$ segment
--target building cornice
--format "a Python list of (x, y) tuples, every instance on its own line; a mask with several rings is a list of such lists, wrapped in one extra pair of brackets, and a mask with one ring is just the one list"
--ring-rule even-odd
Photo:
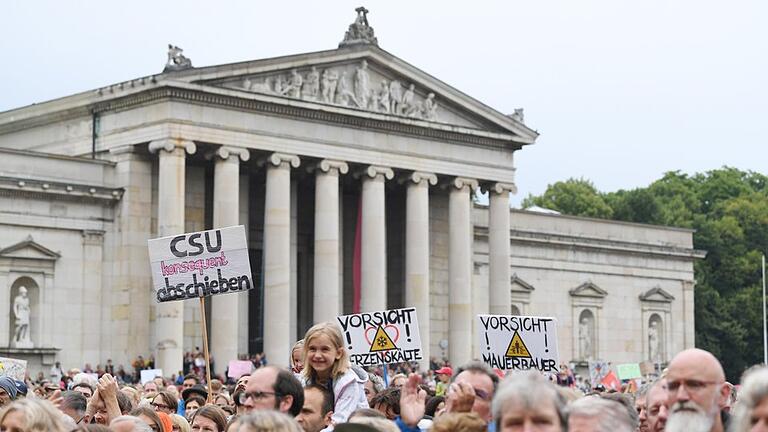
[(93, 185), (89, 185), (14, 177), (0, 176), (0, 196), (14, 198), (26, 198), (56, 201), (66, 201), (92, 203), (111, 206), (122, 198), (124, 188), (112, 188)]

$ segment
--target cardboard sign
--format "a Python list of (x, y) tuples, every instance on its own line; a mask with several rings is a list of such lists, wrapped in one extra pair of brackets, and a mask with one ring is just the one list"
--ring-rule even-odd
[(175, 301), (227, 293), (248, 291), (254, 287), (251, 272), (244, 226), (237, 226), (152, 239), (148, 241), (149, 253), (153, 282), (157, 302)]
[(628, 364), (620, 364), (616, 366), (619, 380), (629, 380), (642, 377), (642, 374), (639, 363), (630, 363)]
[(543, 317), (493, 315), (477, 315), (477, 323), (480, 358), (491, 367), (503, 370), (522, 370), (535, 369), (542, 372), (557, 373), (559, 366), (559, 356), (557, 344), (557, 322), (554, 318)]
[(417, 318), (415, 307), (356, 314), (336, 317), (341, 328), (352, 363), (363, 367), (402, 362), (422, 360), (422, 351)]
[(243, 360), (233, 360), (228, 363), (228, 371), (227, 376), (231, 378), (238, 379), (244, 375), (248, 375), (252, 373), (254, 369), (254, 365), (251, 361)]
[(27, 367), (27, 361), (18, 359), (0, 357), (0, 376), (7, 376), (15, 380), (24, 381), (26, 373)]
[(163, 373), (162, 369), (146, 369), (140, 371), (140, 381), (142, 385), (152, 380), (156, 377), (163, 377)]

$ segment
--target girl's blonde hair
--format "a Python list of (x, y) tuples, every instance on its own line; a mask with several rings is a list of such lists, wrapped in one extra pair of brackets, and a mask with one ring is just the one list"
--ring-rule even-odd
[(289, 361), (292, 370), (295, 366), (293, 357), (293, 353), (296, 349), (300, 349), (302, 352), (302, 356), (303, 354), (303, 348), (305, 343), (304, 339), (300, 339), (294, 344), (290, 351)]
[[(350, 367), (349, 355), (345, 347), (341, 331), (339, 327), (333, 322), (325, 322), (316, 324), (307, 331), (304, 338), (304, 349), (303, 347), (304, 358), (307, 359), (309, 346), (313, 338), (323, 335), (327, 336), (336, 349), (341, 349), (342, 356), (334, 362), (331, 372), (331, 378), (335, 379), (347, 372)], [(309, 361), (305, 360), (305, 364), (302, 373), (309, 381), (317, 381), (317, 374), (311, 365)]]
[(25, 398), (12, 402), (0, 411), (0, 423), (4, 420), (7, 415), (12, 412), (17, 411), (21, 412), (27, 426), (23, 429), (27, 432), (66, 432), (69, 430), (62, 419), (62, 413), (53, 406), (48, 400), (42, 399)]
[(191, 432), (191, 427), (189, 423), (185, 418), (180, 415), (176, 414), (168, 414), (174, 426), (178, 426), (181, 432)]

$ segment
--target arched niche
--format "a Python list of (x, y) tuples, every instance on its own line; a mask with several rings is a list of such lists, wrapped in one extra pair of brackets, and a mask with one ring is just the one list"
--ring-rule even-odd
[[(40, 290), (38, 283), (30, 277), (23, 276), (18, 278), (12, 283), (10, 293), (9, 328), (10, 332), (9, 336), (10, 346), (16, 348), (33, 348), (40, 335), (40, 314), (39, 310)], [(26, 330), (28, 337), (17, 341), (17, 336), (22, 336), (22, 334), (17, 334), (21, 329), (17, 325), (18, 319), (16, 315), (17, 302), (19, 305), (19, 309), (23, 309), (25, 302), (28, 308), (28, 322)], [(22, 292), (22, 291), (26, 291), (26, 301)]]

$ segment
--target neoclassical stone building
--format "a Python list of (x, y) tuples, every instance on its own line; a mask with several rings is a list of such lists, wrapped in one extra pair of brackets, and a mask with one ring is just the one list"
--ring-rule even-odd
[[(506, 116), (379, 48), (363, 9), (337, 49), (218, 66), (194, 67), (176, 46), (170, 48), (165, 72), (0, 113), (0, 354), (30, 360), (32, 368), (46, 367), (57, 358), (65, 367), (107, 361), (127, 365), (134, 356), (152, 354), (167, 374), (181, 369), (182, 353), (202, 344), (197, 301), (156, 304), (152, 298), (146, 240), (178, 233), (241, 224), (246, 226), (256, 290), (214, 297), (209, 303), (210, 347), (219, 369), (238, 354), (264, 351), (273, 364), (287, 363), (289, 346), (312, 324), (353, 310), (356, 238), (360, 246), (360, 309), (377, 310), (407, 305), (417, 307), (422, 341), (432, 356), (447, 356), (456, 365), (474, 357), (473, 316), (478, 313), (547, 315), (557, 317), (562, 361), (602, 358), (616, 362), (665, 361), (676, 351), (693, 346), (693, 260), (702, 255), (692, 248), (692, 231), (510, 210), (509, 194), (515, 192), (514, 153), (535, 142), (538, 134), (524, 124), (521, 110)], [(17, 336), (24, 313), (26, 303), (32, 347)], [(489, 192), (489, 205), (479, 205), (473, 198), (478, 191)]]

